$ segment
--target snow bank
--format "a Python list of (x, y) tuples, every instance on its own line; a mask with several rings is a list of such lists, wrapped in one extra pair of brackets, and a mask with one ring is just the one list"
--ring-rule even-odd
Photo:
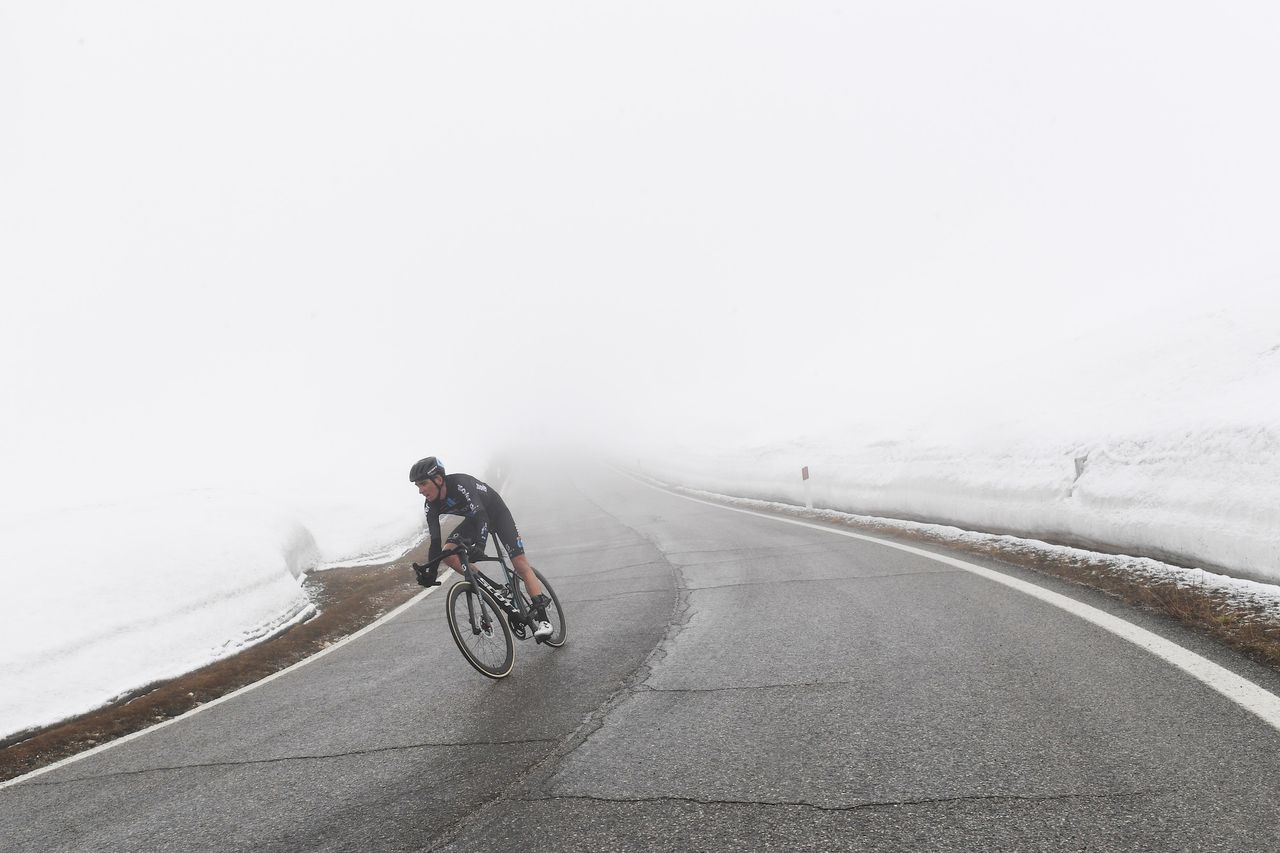
[(406, 482), (405, 487), (387, 497), (371, 490), (351, 492), (349, 497), (341, 500), (332, 495), (296, 496), (288, 501), (289, 508), (313, 534), (317, 549), (316, 561), (310, 568), (318, 571), (341, 566), (376, 564), (395, 559), (420, 539), (424, 532), (423, 500), (414, 494), (411, 485)]
[(1075, 340), (1054, 360), (1036, 356), (1033, 371), (1015, 359), (956, 389), (922, 389), (935, 403), (930, 413), (896, 423), (892, 402), (872, 402), (869, 415), (852, 426), (810, 437), (749, 448), (682, 448), (640, 463), (641, 470), (659, 480), (723, 494), (804, 505), (801, 465), (811, 469), (814, 506), (845, 512), (941, 523), (973, 530), (1060, 541), (1100, 550), (1149, 556), (1177, 564), (1205, 566), (1245, 577), (1280, 583), (1280, 368), (1280, 314), (1270, 296), (1258, 308), (1176, 319), (1164, 332), (1121, 328)]
[(301, 587), (300, 576), (323, 560), (369, 551), (376, 540), (409, 535), (407, 515), (381, 524), (344, 508), (308, 506), (311, 522), (323, 524), (327, 555), (307, 525), (275, 502), (253, 494), (205, 491), (0, 516), (0, 553), (6, 606), (0, 629), (0, 737), (54, 722), (94, 708), (139, 687), (189, 671), (232, 654), (313, 613), (313, 607)]
[(669, 457), (641, 469), (661, 480), (721, 494), (803, 505), (806, 497), (800, 475), (801, 464), (811, 467), (813, 505), (848, 513), (934, 522), (973, 530), (1064, 542), (1100, 550), (1148, 556), (1177, 564), (1213, 567), (1239, 576), (1280, 581), (1280, 430), (1261, 427), (1137, 435), (1126, 442), (1039, 444), (1027, 443), (999, 446), (889, 442), (842, 451), (814, 442), (797, 442), (781, 447)]

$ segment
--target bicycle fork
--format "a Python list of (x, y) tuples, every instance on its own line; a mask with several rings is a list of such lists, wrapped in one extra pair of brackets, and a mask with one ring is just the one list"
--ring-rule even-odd
[[(480, 596), (468, 592), (466, 598), (469, 620), (474, 636), (489, 631), (488, 617), (485, 605)], [(477, 600), (479, 599), (480, 617), (477, 621), (476, 606)]]

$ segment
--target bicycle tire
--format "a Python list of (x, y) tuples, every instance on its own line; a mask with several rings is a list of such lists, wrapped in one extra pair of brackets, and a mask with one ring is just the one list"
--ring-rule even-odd
[[(503, 678), (512, 671), (514, 663), (514, 641), (500, 605), (490, 594), (467, 581), (460, 581), (449, 588), (446, 598), (446, 616), (450, 631), (459, 649), (469, 664), (483, 675), (493, 679)], [(486, 626), (477, 632), (472, 626), (468, 598), (479, 618), (483, 609), (477, 606), (482, 600), (489, 612)]]
[(558, 598), (553, 588), (542, 574), (535, 568), (534, 573), (542, 587), (543, 591), (552, 601), (546, 607), (547, 616), (553, 627), (553, 632), (548, 638), (541, 640), (543, 644), (556, 648), (563, 646), (567, 639), (567, 620)]

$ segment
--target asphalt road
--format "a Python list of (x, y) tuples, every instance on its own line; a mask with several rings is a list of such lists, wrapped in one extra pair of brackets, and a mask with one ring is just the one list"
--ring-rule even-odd
[[(303, 668), (173, 726), (0, 791), (0, 850), (845, 850), (1280, 850), (1280, 733), (1172, 666), (1075, 616), (971, 573), (876, 544), (690, 502), (604, 471), (559, 488), (544, 479), (509, 494), (534, 562), (554, 581), (570, 620), (570, 642), (558, 651), (519, 643), (513, 676), (494, 683), (469, 670), (449, 638), (439, 591), (368, 634)], [(1277, 692), (1276, 677), (1171, 626), (1091, 596), (1088, 603), (1138, 621)], [(1079, 598), (1093, 595), (1005, 567), (1001, 569)]]

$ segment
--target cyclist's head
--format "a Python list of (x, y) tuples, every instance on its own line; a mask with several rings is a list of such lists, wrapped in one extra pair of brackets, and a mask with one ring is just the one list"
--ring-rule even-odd
[(430, 456), (419, 460), (412, 466), (409, 475), (410, 481), (417, 484), (422, 481), (445, 475), (445, 469), (441, 461), (436, 456)]
[(429, 500), (436, 500), (444, 483), (443, 479), (446, 473), (443, 465), (438, 458), (432, 456), (421, 459), (412, 466), (409, 475), (410, 480), (417, 486), (420, 493)]

